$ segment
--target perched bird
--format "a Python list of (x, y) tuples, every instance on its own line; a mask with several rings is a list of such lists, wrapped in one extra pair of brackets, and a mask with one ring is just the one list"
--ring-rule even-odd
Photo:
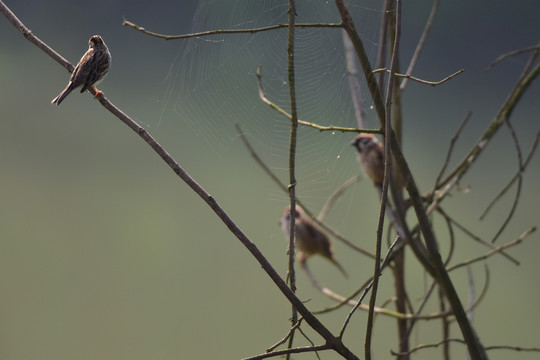
[(381, 188), (384, 177), (384, 153), (383, 146), (373, 134), (367, 134), (363, 133), (358, 135), (351, 143), (358, 151), (358, 161), (366, 174), (374, 183), (377, 187)]
[[(89, 40), (89, 48), (87, 51), (79, 61), (72, 74), (69, 82), (65, 89), (55, 98), (50, 102), (54, 104), (59, 105), (70, 92), (79, 87), (82, 86), (81, 93), (92, 87), (101, 81), (108, 72), (112, 59), (108, 48), (101, 37), (98, 35), (94, 35)], [(104, 93), (96, 89), (96, 95)]]
[[(298, 251), (298, 260), (301, 265), (304, 265), (307, 259), (311, 256), (315, 254), (321, 255), (329, 260), (338, 267), (345, 277), (349, 276), (342, 266), (338, 263), (333, 254), (331, 241), (319, 226), (312, 219), (311, 220), (299, 206), (296, 206), (295, 217), (295, 246)], [(280, 223), (284, 233), (288, 236), (290, 229), (290, 223), (291, 215), (290, 206), (287, 206), (283, 211), (281, 216)]]

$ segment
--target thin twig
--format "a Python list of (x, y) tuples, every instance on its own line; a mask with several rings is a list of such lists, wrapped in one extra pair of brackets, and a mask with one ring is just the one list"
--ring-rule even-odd
[[(437, 343), (431, 344), (425, 344), (419, 345), (413, 349), (412, 349), (406, 353), (400, 353), (391, 351), (392, 355), (398, 356), (401, 355), (407, 355), (422, 349), (433, 348), (439, 347), (441, 345), (448, 342), (453, 342), (457, 343), (466, 344), (465, 340), (457, 339), (446, 339)], [(486, 346), (484, 350), (500, 350), (502, 349), (518, 351), (535, 352), (540, 352), (540, 348), (532, 347), (507, 346), (507, 345), (497, 345), (493, 346)]]
[[(473, 147), (461, 162), (443, 179), (439, 182), (432, 192), (438, 192), (436, 198), (444, 197), (448, 191), (452, 188), (453, 184), (456, 184), (469, 169), (483, 151), (487, 145), (507, 119), (511, 117), (513, 111), (533, 81), (537, 78), (540, 73), (540, 62), (525, 75), (520, 77), (518, 84), (513, 88), (504, 103), (501, 109), (494, 118), (492, 122), (481, 136)], [(444, 187), (444, 190), (440, 191), (439, 190)]]
[(239, 124), (235, 122), (235, 127), (244, 145), (248, 150), (249, 154), (254, 158), (257, 163), (266, 173), (278, 186), (282, 190), (286, 193), (288, 191), (287, 188), (269, 167), (265, 163), (260, 157), (247, 139), (246, 134), (242, 130)]
[[(416, 323), (416, 321), (420, 319), (419, 317), (432, 294), (438, 282), (434, 281), (433, 281), (431, 285), (429, 287), (426, 293), (423, 295), (419, 305), (414, 314), (416, 317), (410, 322), (404, 339), (400, 339), (400, 341), (408, 341), (409, 338)], [(451, 315), (451, 312), (446, 312), (450, 315)]]
[[(301, 333), (304, 338), (310, 343), (313, 348), (315, 348), (315, 344), (314, 343), (307, 335), (304, 330), (300, 327), (297, 330)], [(313, 351), (315, 354), (318, 360), (322, 360), (321, 359), (319, 355), (319, 351), (314, 349)]]
[[(212, 30), (188, 34), (174, 35), (166, 35), (146, 30), (145, 28), (137, 25), (129, 21), (124, 18), (122, 24), (124, 26), (130, 27), (147, 35), (167, 40), (174, 40), (214, 35), (229, 34), (254, 34), (259, 32), (270, 31), (280, 29), (285, 29), (289, 27), (289, 24), (278, 24), (264, 27), (244, 29), (222, 29)], [(342, 23), (300, 23), (293, 26), (301, 28), (342, 28)]]
[(469, 286), (469, 309), (467, 312), (467, 316), (472, 323), (473, 319), (474, 309), (471, 308), (475, 301), (476, 292), (472, 270), (470, 266), (467, 266), (467, 276), (469, 280), (468, 282)]
[(488, 346), (487, 345), (486, 350), (508, 350), (530, 352), (540, 352), (540, 348), (534, 347), (524, 347), (505, 345), (495, 345), (493, 346)]
[[(288, 188), (290, 203), (291, 219), (295, 219), (296, 199), (296, 195), (295, 190), (297, 185), (295, 176), (296, 168), (296, 155), (297, 139), (298, 119), (296, 103), (295, 66), (294, 50), (295, 38), (294, 32), (296, 11), (294, 0), (289, 0), (288, 17), (288, 30), (287, 51), (288, 59), (287, 66), (291, 114), (290, 123), (291, 121), (289, 152), (289, 183)], [(295, 225), (296, 221), (290, 221), (289, 236), (289, 248), (288, 275), (292, 291), (296, 292), (295, 253)], [(293, 325), (297, 322), (297, 310), (293, 305), (292, 312), (291, 321)], [(289, 338), (288, 348), (292, 349), (294, 341), (294, 329)], [(290, 360), (290, 354), (286, 354), (286, 360)]]
[[(361, 303), (357, 300), (352, 300), (357, 297), (359, 293), (372, 283), (372, 278), (370, 279), (356, 290), (350, 295), (346, 297), (342, 296), (323, 286), (318, 283), (307, 266), (307, 263), (305, 266), (306, 273), (312, 282), (313, 285), (322, 293), (332, 299), (340, 302), (332, 306), (316, 311), (311, 312), (314, 314), (321, 314), (330, 312), (336, 310), (344, 305), (355, 306), (362, 310), (367, 311), (369, 310), (369, 306)], [(402, 313), (382, 307), (374, 307), (374, 312), (378, 315), (382, 315), (396, 319), (417, 320), (432, 320), (453, 315), (452, 311), (448, 311), (443, 313), (434, 313), (426, 315), (422, 315), (418, 312), (412, 313)], [(385, 259), (384, 264), (386, 264), (390, 261), (391, 257)]]
[(321, 223), (325, 219), (334, 203), (349, 187), (360, 180), (362, 176), (358, 175), (349, 179), (337, 189), (331, 195), (327, 200), (323, 206), (317, 218)]
[(511, 51), (502, 55), (497, 58), (490, 64), (488, 66), (485, 70), (487, 71), (489, 70), (497, 64), (502, 61), (510, 57), (511, 57), (522, 54), (527, 52), (538, 51), (540, 50), (540, 45), (536, 45), (529, 47), (525, 48)]
[[(388, 25), (389, 15), (393, 2), (392, 0), (384, 0), (383, 10), (381, 14), (381, 24), (379, 36), (378, 52), (377, 57), (377, 68), (381, 68), (385, 67), (386, 60), (387, 46), (387, 35), (389, 26)], [(376, 77), (378, 88), (383, 89), (384, 72), (382, 72)]]
[[(443, 340), (450, 338), (450, 319), (446, 318), (441, 319), (442, 327), (442, 336)], [(444, 312), (447, 307), (446, 301), (446, 297), (443, 289), (439, 286), (439, 311)], [(448, 342), (443, 345), (442, 356), (442, 360), (450, 360), (450, 347)], [(404, 351), (403, 349), (399, 351)]]
[(433, 344), (423, 344), (419, 345), (412, 349), (407, 352), (399, 352), (391, 351), (392, 355), (398, 356), (409, 355), (415, 352), (423, 349), (440, 347), (439, 346), (449, 342), (456, 342), (464, 344), (466, 344), (465, 340), (459, 339), (449, 338)]
[(444, 262), (444, 265), (447, 266), (451, 260), (454, 251), (455, 245), (455, 235), (453, 225), (451, 221), (447, 218), (443, 216), (448, 228), (449, 240), (449, 248), (447, 257)]
[[(489, 204), (486, 208), (481, 214), (480, 219), (483, 219), (489, 212), (493, 207), (511, 187), (514, 183), (520, 176), (521, 171), (519, 169), (516, 173), (504, 188), (500, 192)], [(532, 157), (535, 153), (539, 143), (540, 143), (540, 130), (536, 136), (534, 142), (528, 155), (523, 164), (523, 172), (529, 164)]]
[(288, 349), (284, 350), (276, 351), (269, 353), (262, 354), (242, 359), (243, 360), (260, 360), (269, 358), (274, 357), (286, 355), (303, 353), (310, 352), (314, 352), (332, 349), (330, 345), (324, 344), (325, 345), (311, 346), (301, 347)]
[(457, 131), (456, 132), (450, 141), (449, 149), (448, 149), (445, 160), (438, 175), (436, 180), (435, 185), (439, 183), (441, 179), (449, 164), (450, 159), (453, 152), (454, 147), (458, 139), (466, 125), (470, 119), (472, 114), (470, 111), (465, 118), (462, 121), (458, 127)]
[[(414, 53), (412, 57), (408, 68), (406, 72), (407, 76), (411, 74), (415, 66), (420, 54), (423, 49), (428, 35), (434, 21), (435, 16), (437, 12), (439, 4), (439, 0), (434, 0), (430, 14), (426, 22), (425, 26)], [(408, 78), (406, 78), (401, 82), (400, 89), (404, 90), (408, 82)]]
[(475, 309), (479, 306), (486, 296), (489, 288), (490, 282), (491, 277), (488, 265), (484, 263), (485, 279), (484, 286), (482, 290), (474, 303), (470, 305), (470, 306), (467, 310), (467, 312), (473, 311)]
[[(340, 331), (339, 337), (341, 340), (343, 336), (352, 316), (361, 305), (365, 297), (371, 289), (373, 285), (375, 277), (380, 277), (382, 269), (384, 269), (388, 263), (391, 254), (394, 248), (400, 241), (400, 237), (396, 235), (396, 238), (387, 251), (385, 258), (382, 263), (380, 267), (380, 272), (373, 277), (368, 285), (366, 286), (362, 295), (356, 303), (352, 310), (348, 314)], [(370, 304), (369, 311), (374, 311), (375, 306)]]
[(536, 231), (536, 227), (531, 227), (525, 231), (517, 238), (490, 251), (483, 255), (460, 263), (447, 268), (448, 273), (449, 272), (461, 267), (480, 261), (484, 260), (503, 250), (511, 247), (516, 245), (520, 243), (532, 233)]
[[(473, 233), (450, 216), (442, 209), (439, 207), (437, 210), (444, 218), (455, 226), (463, 232), (472, 239), (487, 247), (491, 249), (497, 249), (497, 247), (490, 242), (484, 240), (478, 236)], [(505, 252), (501, 250), (499, 253), (518, 266), (521, 263), (513, 257)]]
[(299, 328), (302, 322), (303, 318), (300, 317), (297, 322), (297, 323), (292, 326), (284, 337), (275, 344), (266, 349), (266, 352), (269, 353), (273, 351), (278, 347), (287, 341), (294, 331)]
[[(402, 78), (408, 79), (424, 84), (432, 86), (435, 86), (440, 85), (450, 80), (460, 74), (464, 72), (464, 71), (465, 70), (461, 69), (441, 80), (437, 81), (431, 81), (425, 80), (406, 74), (394, 73), (395, 76)], [(384, 72), (390, 73), (389, 69), (384, 68), (380, 68), (378, 69), (373, 70), (373, 73)]]
[[(334, 126), (324, 126), (320, 125), (310, 122), (298, 119), (298, 124), (306, 126), (311, 127), (320, 131), (337, 131), (342, 132), (365, 133), (381, 133), (381, 129), (369, 129), (353, 128)], [(262, 83), (262, 68), (263, 67), (259, 66), (256, 72), (259, 96), (262, 101), (273, 109), (277, 111), (281, 114), (291, 120), (291, 115), (286, 111), (268, 99), (265, 94), (263, 90)]]
[[(436, 285), (436, 282), (433, 282), (430, 286), (427, 291), (422, 298), (421, 302), (417, 310), (412, 317), (407, 318), (412, 320), (409, 328), (406, 335), (405, 339), (408, 339), (412, 333), (414, 327), (418, 320), (424, 320), (439, 319), (446, 318), (454, 315), (451, 309), (447, 311), (443, 311), (433, 315), (420, 315), (428, 301)], [(485, 266), (485, 282), (482, 290), (480, 294), (475, 303), (470, 306), (465, 312), (468, 312), (477, 307), (483, 300), (487, 294), (490, 282), (490, 275), (489, 270), (487, 266)], [(437, 317), (431, 317), (435, 315)]]
[(335, 0), (336, 5), (341, 18), (343, 27), (350, 38), (358, 58), (372, 98), (381, 126), (384, 124), (385, 111), (384, 106), (384, 102), (378, 85), (372, 70), (370, 62), (361, 39), (355, 27), (354, 22), (349, 12), (345, 0)]
[[(391, 136), (392, 129), (391, 124), (392, 103), (395, 77), (395, 73), (397, 68), (397, 57), (399, 48), (401, 33), (401, 0), (396, 0), (395, 17), (395, 30), (394, 41), (390, 64), (390, 74), (386, 91), (384, 127), (385, 133), (384, 140), (384, 175), (381, 193), (381, 200), (377, 230), (376, 243), (376, 255), (374, 269), (373, 283), (369, 305), (370, 305), (366, 327), (366, 331), (364, 347), (365, 356), (367, 360), (371, 360), (371, 355), (372, 335), (374, 323), (374, 314), (373, 309), (376, 303), (376, 299), (378, 291), (379, 276), (381, 271), (379, 258), (381, 253), (382, 238), (384, 230), (384, 221), (387, 208), (388, 189), (392, 176)], [(397, 239), (394, 243), (397, 243)]]
[(518, 161), (518, 178), (516, 190), (516, 193), (509, 212), (501, 225), (496, 233), (493, 237), (491, 242), (494, 243), (499, 237), (512, 219), (518, 204), (520, 198), (523, 180), (522, 174), (524, 170), (523, 165), (523, 159), (520, 145), (519, 140), (509, 119), (507, 118), (505, 122), (510, 132), (514, 145), (516, 149)]
[(359, 128), (365, 128), (366, 126), (364, 115), (364, 110), (362, 104), (362, 100), (361, 89), (358, 77), (358, 73), (354, 56), (353, 57), (354, 51), (353, 46), (351, 41), (345, 30), (342, 30), (342, 40), (344, 47), (347, 79), (351, 96), (351, 99), (355, 113), (355, 117)]

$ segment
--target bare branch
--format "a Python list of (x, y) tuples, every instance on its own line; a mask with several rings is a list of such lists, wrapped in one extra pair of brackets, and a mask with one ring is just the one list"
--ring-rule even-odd
[[(412, 57), (408, 68), (405, 75), (410, 75), (412, 72), (415, 66), (420, 54), (423, 49), (426, 40), (433, 23), (436, 14), (438, 10), (439, 0), (434, 0), (431, 11), (425, 26), (414, 53)], [(406, 78), (401, 82), (400, 88), (402, 91), (406, 87), (408, 79)]]
[(239, 124), (236, 122), (235, 127), (244, 145), (248, 150), (249, 154), (254, 158), (257, 163), (266, 173), (278, 186), (282, 190), (286, 193), (288, 190), (287, 188), (275, 174), (264, 162), (257, 153), (247, 139), (246, 134), (242, 130)]
[[(291, 219), (295, 219), (296, 199), (296, 155), (297, 140), (298, 118), (296, 103), (295, 72), (295, 59), (294, 54), (295, 35), (294, 37), (296, 9), (294, 0), (289, 0), (288, 19), (287, 62), (287, 67), (291, 113), (290, 121), (291, 123), (289, 149), (289, 181), (288, 190), (290, 202)], [(296, 220), (289, 221), (290, 226), (289, 233), (289, 245), (288, 276), (290, 283), (290, 287), (293, 292), (296, 292), (295, 253), (295, 228)], [(292, 312), (291, 321), (293, 325), (297, 322), (297, 310), (293, 305)], [(294, 329), (289, 337), (288, 348), (292, 348), (294, 339)], [(290, 354), (287, 354), (286, 359), (290, 360)]]
[(438, 175), (436, 180), (435, 185), (439, 183), (449, 163), (455, 144), (457, 141), (463, 130), (470, 119), (472, 114), (470, 111), (460, 124), (456, 132), (450, 141), (450, 143), (445, 160)]
[(464, 344), (466, 344), (465, 340), (459, 339), (455, 339), (449, 338), (433, 344), (425, 344), (419, 345), (416, 347), (407, 352), (401, 353), (391, 351), (392, 355), (398, 356), (409, 355), (415, 352), (423, 349), (440, 347), (439, 346), (449, 342), (456, 342)]
[(340, 14), (342, 21), (342, 26), (350, 38), (358, 58), (370, 92), (381, 126), (384, 124), (385, 111), (384, 106), (384, 102), (378, 85), (372, 70), (370, 62), (360, 37), (357, 32), (352, 18), (348, 10), (345, 0), (335, 0), (337, 8)]
[(502, 61), (508, 58), (529, 52), (536, 52), (540, 51), (540, 45), (537, 45), (533, 46), (508, 52), (502, 55), (497, 58), (490, 64), (487, 66), (486, 71), (490, 70), (492, 68), (497, 64)]
[[(437, 81), (429, 81), (425, 80), (406, 74), (394, 73), (395, 76), (403, 78), (408, 79), (424, 84), (434, 86), (440, 85), (450, 80), (460, 74), (464, 72), (464, 71), (465, 70), (461, 69), (441, 80)], [(390, 72), (390, 70), (385, 68), (381, 68), (373, 70), (373, 73), (384, 72)]]
[(310, 352), (314, 352), (331, 349), (330, 345), (320, 345), (318, 346), (313, 346), (293, 348), (269, 353), (262, 354), (255, 356), (242, 359), (243, 360), (259, 360), (274, 357), (286, 355), (290, 354), (294, 354)]
[[(340, 331), (339, 337), (341, 340), (343, 336), (352, 316), (361, 305), (365, 297), (371, 289), (374, 283), (374, 278), (379, 277), (381, 274), (382, 269), (386, 266), (389, 260), (391, 255), (394, 248), (398, 243), (400, 239), (399, 237), (396, 237), (394, 241), (388, 250), (384, 260), (379, 268), (379, 272), (371, 280), (368, 286), (366, 286), (362, 295), (356, 303), (352, 310), (348, 314)], [(375, 307), (372, 303), (368, 308), (369, 311), (372, 312), (374, 311)]]
[[(455, 226), (463, 232), (472, 239), (487, 247), (492, 248), (490, 249), (494, 250), (498, 248), (490, 242), (484, 240), (478, 236), (473, 233), (465, 227), (459, 223), (453, 218), (448, 215), (444, 210), (439, 207), (437, 210), (444, 218)], [(518, 260), (508, 254), (501, 249), (499, 252), (500, 254), (508, 259), (515, 264), (518, 265), (520, 264)]]
[[(167, 40), (174, 40), (206, 36), (226, 34), (254, 34), (259, 32), (270, 31), (280, 29), (285, 29), (289, 27), (289, 24), (278, 24), (264, 27), (245, 29), (222, 29), (212, 30), (188, 34), (174, 35), (167, 35), (154, 32), (147, 30), (143, 27), (139, 26), (132, 22), (131, 22), (124, 18), (122, 24), (124, 26), (130, 27), (144, 34), (155, 37)], [(342, 23), (301, 23), (292, 25), (299, 28), (342, 28)]]
[(348, 180), (337, 189), (334, 192), (327, 200), (323, 206), (317, 218), (321, 223), (325, 219), (334, 203), (350, 186), (357, 182), (361, 179), (360, 175), (357, 175)]
[[(338, 131), (342, 132), (365, 133), (381, 133), (381, 130), (375, 129), (368, 129), (352, 128), (333, 126), (324, 126), (316, 124), (311, 122), (305, 121), (299, 119), (298, 124), (306, 126), (311, 127), (320, 131)], [(262, 68), (259, 66), (256, 73), (259, 95), (260, 98), (263, 102), (289, 119), (291, 119), (291, 115), (286, 111), (268, 99), (265, 95), (262, 85), (262, 77), (261, 72)]]
[(492, 239), (492, 243), (494, 243), (502, 233), (512, 218), (514, 214), (518, 204), (520, 198), (523, 180), (522, 178), (523, 168), (523, 159), (520, 145), (519, 140), (509, 119), (507, 117), (505, 122), (510, 132), (514, 145), (516, 149), (518, 161), (518, 178), (516, 192), (511, 208), (508, 214), (502, 224), (499, 228), (497, 232)]
[[(433, 348), (439, 347), (441, 345), (450, 342), (454, 342), (464, 344), (466, 344), (464, 340), (460, 339), (445, 339), (445, 340), (432, 344), (424, 344), (418, 346), (406, 353), (399, 353), (391, 351), (392, 355), (398, 356), (401, 355), (407, 355), (422, 349)], [(498, 345), (494, 346), (486, 346), (484, 350), (500, 350), (502, 349), (518, 351), (536, 352), (540, 352), (540, 348), (532, 347), (504, 346), (506, 345)]]
[(477, 141), (473, 147), (461, 162), (456, 167), (452, 172), (439, 182), (433, 192), (434, 192), (444, 187), (444, 190), (437, 194), (439, 198), (445, 196), (448, 191), (454, 186), (469, 169), (507, 119), (512, 115), (513, 111), (533, 81), (537, 78), (540, 73), (540, 62), (526, 74), (521, 75), (517, 85), (512, 90), (505, 101), (502, 107), (486, 130)]
[(355, 60), (353, 53), (354, 49), (351, 40), (344, 29), (342, 32), (342, 39), (344, 47), (344, 51), (347, 71), (346, 71), (353, 107), (355, 111), (355, 116), (359, 128), (365, 128), (366, 126), (364, 116), (364, 112), (362, 104), (362, 98), (360, 89), (361, 89), (358, 77), (358, 73)]
[(266, 352), (269, 353), (273, 351), (278, 347), (287, 341), (294, 332), (295, 330), (299, 328), (302, 322), (303, 318), (299, 318), (296, 324), (293, 325), (289, 330), (285, 337), (280, 340), (275, 344), (266, 349)]
[(532, 233), (536, 231), (536, 226), (528, 229), (524, 232), (517, 238), (511, 241), (492, 250), (483, 255), (467, 261), (465, 261), (450, 267), (446, 270), (449, 272), (461, 267), (486, 259), (503, 250), (516, 245), (520, 243)]
[[(500, 192), (489, 204), (483, 212), (480, 217), (481, 220), (486, 216), (493, 207), (511, 187), (520, 176), (522, 170), (518, 169), (516, 173), (504, 188)], [(523, 164), (523, 172), (529, 164), (532, 157), (535, 153), (539, 143), (540, 143), (540, 130), (536, 136), (535, 140), (527, 157)]]
[[(395, 11), (395, 28), (394, 41), (390, 64), (390, 75), (388, 81), (386, 93), (384, 127), (385, 132), (384, 137), (384, 176), (381, 191), (381, 200), (377, 230), (376, 243), (376, 254), (371, 296), (369, 304), (370, 308), (368, 315), (364, 348), (366, 359), (371, 360), (371, 344), (374, 321), (374, 313), (373, 308), (375, 307), (378, 288), (379, 277), (381, 272), (380, 256), (381, 252), (382, 238), (384, 230), (384, 221), (387, 208), (388, 189), (392, 178), (391, 134), (392, 130), (391, 119), (393, 94), (395, 77), (398, 61), (398, 53), (401, 35), (401, 0), (396, 0)], [(399, 237), (397, 237), (393, 245), (397, 244)]]
[(488, 346), (487, 345), (486, 350), (511, 350), (519, 352), (521, 351), (528, 352), (540, 352), (540, 348), (534, 347), (521, 347), (517, 346), (501, 345), (496, 345), (494, 346)]

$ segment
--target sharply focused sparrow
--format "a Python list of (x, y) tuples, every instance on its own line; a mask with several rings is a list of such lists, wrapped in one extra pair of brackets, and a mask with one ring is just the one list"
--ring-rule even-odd
[[(331, 242), (327, 235), (323, 231), (313, 220), (309, 218), (299, 206), (296, 206), (295, 217), (295, 245), (298, 252), (298, 261), (303, 265), (309, 257), (315, 254), (321, 255), (329, 260), (338, 267), (345, 276), (348, 276), (346, 272), (334, 257)], [(283, 211), (281, 216), (280, 223), (284, 233), (288, 236), (290, 229), (290, 223), (291, 215), (290, 206), (287, 206)]]
[(381, 188), (384, 177), (384, 153), (383, 146), (373, 134), (367, 134), (363, 133), (358, 135), (351, 143), (358, 151), (358, 161), (366, 174), (374, 183), (377, 187)]
[[(79, 61), (72, 74), (69, 82), (67, 86), (51, 103), (59, 105), (70, 92), (79, 87), (82, 86), (81, 93), (85, 91), (101, 81), (108, 72), (111, 62), (111, 55), (108, 48), (101, 37), (98, 35), (94, 35), (89, 40), (89, 48), (87, 51)], [(96, 88), (96, 96), (103, 93)]]

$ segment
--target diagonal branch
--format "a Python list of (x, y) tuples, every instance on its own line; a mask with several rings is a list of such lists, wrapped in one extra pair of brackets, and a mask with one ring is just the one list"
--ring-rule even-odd
[(505, 122), (512, 115), (513, 111), (533, 81), (537, 78), (540, 73), (540, 62), (527, 73), (521, 77), (517, 84), (512, 90), (505, 101), (502, 107), (486, 130), (477, 141), (474, 146), (460, 163), (443, 179), (439, 182), (433, 192), (443, 189), (436, 195), (439, 199), (445, 196), (450, 191), (454, 184), (458, 182), (470, 168), (485, 148), (488, 143), (494, 136)]
[[(439, 0), (434, 0), (431, 11), (425, 26), (414, 53), (412, 57), (408, 68), (406, 72), (407, 76), (411, 74), (414, 68), (419, 57), (420, 53), (423, 49), (425, 42), (433, 24), (434, 19), (439, 7)], [(402, 91), (406, 87), (408, 78), (406, 78), (401, 82), (400, 88)]]

